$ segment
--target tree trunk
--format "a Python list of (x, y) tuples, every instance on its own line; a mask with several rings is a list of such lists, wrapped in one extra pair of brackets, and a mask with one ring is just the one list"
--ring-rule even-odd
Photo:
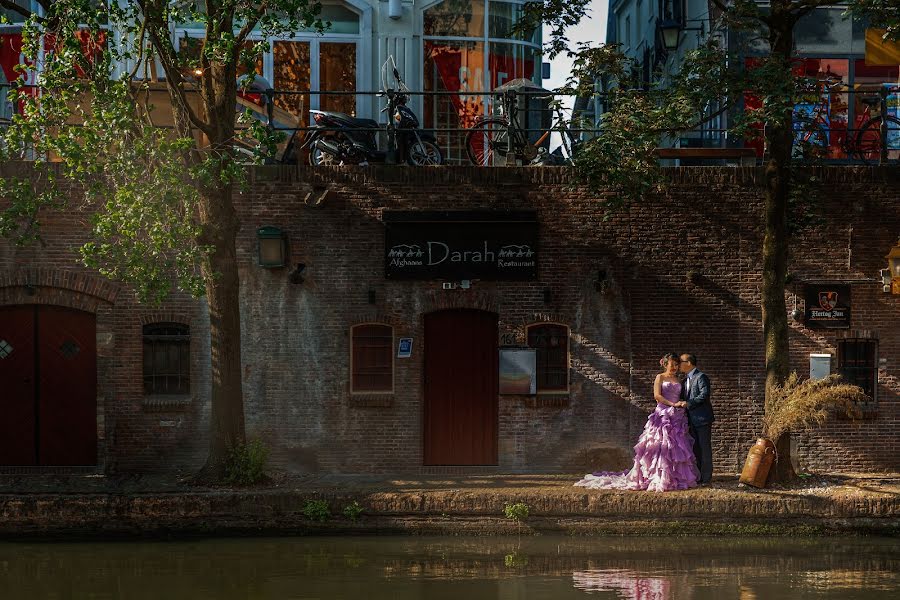
[(795, 475), (792, 464), (791, 447), (791, 432), (786, 432), (780, 436), (776, 443), (776, 461), (770, 480), (772, 482), (786, 483), (794, 479)]
[[(793, 139), (792, 106), (785, 106), (782, 111), (767, 123), (766, 134), (769, 158), (765, 166), (765, 229), (762, 252), (763, 263), (761, 304), (766, 368), (766, 393), (767, 399), (773, 386), (783, 384), (789, 373), (789, 331), (785, 298), (785, 281), (788, 257), (788, 204), (791, 185), (791, 155)], [(789, 2), (778, 0), (771, 3), (771, 20), (769, 24), (769, 39), (772, 59), (784, 61), (785, 74), (792, 77), (790, 67), (794, 18), (787, 9)], [(790, 435), (783, 435), (777, 442), (778, 460), (774, 481), (783, 482), (795, 478), (790, 455)]]
[[(215, 482), (223, 480), (229, 450), (245, 440), (242, 386), (240, 292), (236, 252), (236, 240), (239, 224), (232, 197), (232, 180), (234, 176), (233, 140), (235, 131), (236, 73), (239, 49), (229, 56), (209, 55), (201, 50), (199, 64), (202, 73), (197, 82), (200, 104), (199, 114), (193, 114), (185, 98), (185, 91), (173, 88), (182, 84), (177, 74), (180, 67), (170, 39), (163, 5), (146, 2), (138, 2), (145, 16), (151, 43), (167, 74), (167, 82), (177, 134), (183, 138), (195, 138), (193, 128), (198, 127), (208, 137), (208, 146), (194, 147), (185, 156), (186, 167), (200, 167), (203, 174), (195, 184), (200, 187), (199, 220), (202, 229), (199, 241), (213, 250), (202, 267), (210, 320), (211, 380), (211, 409), (208, 459), (196, 478), (200, 481)], [(234, 29), (234, 5), (209, 6), (205, 40), (220, 40), (224, 32), (230, 36)]]
[(203, 267), (210, 323), (211, 379), (211, 407), (208, 458), (198, 477), (202, 481), (221, 481), (225, 475), (225, 465), (229, 450), (244, 441), (244, 415), (242, 390), (241, 331), (239, 296), (239, 280), (236, 257), (236, 239), (238, 223), (231, 196), (231, 185), (204, 190), (201, 201), (201, 217), (204, 227), (204, 241), (213, 247), (208, 263)]
[[(210, 320), (211, 382), (211, 403), (209, 453), (206, 463), (197, 478), (203, 481), (220, 481), (224, 479), (228, 451), (245, 441), (245, 427), (242, 388), (241, 327), (239, 298), (240, 286), (236, 254), (236, 238), (240, 225), (233, 202), (231, 176), (225, 173), (234, 163), (232, 143), (235, 131), (236, 70), (233, 63), (210, 63), (201, 57), (204, 72), (200, 93), (209, 130), (210, 146), (207, 158), (208, 178), (201, 183), (200, 220), (203, 227), (202, 242), (212, 247), (212, 252), (203, 270)], [(231, 30), (231, 21), (226, 19), (223, 31)]]

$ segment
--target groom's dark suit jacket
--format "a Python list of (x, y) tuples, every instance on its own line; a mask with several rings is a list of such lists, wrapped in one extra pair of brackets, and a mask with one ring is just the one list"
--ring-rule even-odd
[(711, 386), (708, 376), (698, 370), (691, 378), (691, 382), (689, 388), (686, 381), (681, 394), (683, 400), (687, 402), (687, 411), (690, 423), (695, 427), (701, 427), (709, 425), (714, 422), (714, 418), (713, 409), (710, 401), (711, 393)]

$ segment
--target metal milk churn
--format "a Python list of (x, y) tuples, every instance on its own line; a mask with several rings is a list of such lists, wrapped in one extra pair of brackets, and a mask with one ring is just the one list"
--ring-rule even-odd
[(767, 477), (770, 469), (776, 457), (776, 452), (774, 443), (766, 438), (758, 438), (756, 442), (749, 450), (740, 478), (740, 483), (759, 488), (765, 488)]

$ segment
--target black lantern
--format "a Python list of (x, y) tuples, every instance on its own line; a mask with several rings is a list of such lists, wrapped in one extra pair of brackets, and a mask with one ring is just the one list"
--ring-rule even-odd
[(268, 226), (257, 229), (258, 245), (258, 262), (259, 266), (269, 268), (276, 268), (285, 266), (286, 262), (287, 248), (286, 237), (283, 231), (276, 227)]
[(679, 42), (680, 34), (682, 30), (682, 23), (672, 19), (660, 21), (659, 28), (664, 48), (669, 52), (674, 51), (677, 49)]
[[(693, 31), (697, 32), (697, 36), (698, 44), (705, 35), (705, 20), (699, 19), (678, 20), (676, 19), (666, 19), (659, 22), (658, 26), (661, 39), (664, 47), (667, 52), (673, 52), (679, 47), (681, 33), (685, 31)], [(697, 27), (687, 27), (686, 24), (692, 22), (701, 24)]]

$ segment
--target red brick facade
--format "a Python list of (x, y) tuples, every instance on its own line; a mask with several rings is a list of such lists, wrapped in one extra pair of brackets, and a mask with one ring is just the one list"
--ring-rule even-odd
[[(263, 168), (255, 171), (248, 189), (236, 197), (243, 225), (238, 250), (242, 283), (244, 386), (248, 434), (265, 439), (277, 467), (299, 471), (421, 471), (422, 465), (424, 314), (446, 308), (475, 308), (498, 313), (500, 344), (524, 344), (528, 324), (550, 321), (570, 327), (570, 393), (500, 397), (498, 453), (500, 471), (581, 470), (624, 466), (653, 402), (651, 386), (662, 353), (692, 351), (712, 381), (717, 421), (712, 435), (718, 474), (735, 472), (760, 429), (764, 382), (759, 300), (762, 175), (757, 169), (672, 168), (669, 191), (605, 220), (595, 197), (571, 183), (564, 169), (374, 168), (300, 169)], [(203, 303), (177, 296), (160, 308), (140, 306), (129, 291), (79, 266), (71, 247), (86, 238), (86, 226), (70, 213), (45, 217), (45, 247), (0, 245), (0, 304), (51, 303), (96, 312), (98, 333), (98, 422), (100, 467), (112, 471), (192, 469), (203, 461), (208, 410), (208, 324)], [(900, 231), (900, 178), (895, 172), (840, 167), (823, 170), (819, 204), (826, 224), (793, 238), (787, 309), (793, 309), (795, 292), (802, 308), (804, 281), (849, 281), (852, 286), (852, 330), (812, 330), (792, 321), (792, 353), (796, 371), (808, 375), (810, 352), (835, 353), (837, 337), (863, 331), (879, 338), (879, 382), (877, 406), (862, 422), (837, 421), (798, 439), (797, 455), (803, 468), (851, 471), (900, 469), (900, 437), (896, 434), (900, 405), (900, 297), (882, 293), (878, 272)], [(536, 210), (540, 228), (538, 280), (525, 282), (474, 281), (470, 289), (443, 290), (439, 281), (391, 281), (384, 278), (384, 226), (380, 219), (384, 210)], [(142, 324), (164, 320), (191, 325), (191, 395), (184, 398), (144, 398), (142, 383)], [(394, 393), (350, 396), (350, 327), (368, 321), (392, 325), (395, 338), (413, 337), (412, 357), (394, 360)], [(304, 283), (290, 283), (288, 269), (265, 269), (256, 265), (256, 228), (276, 225), (288, 234), (292, 264), (305, 263)]]

